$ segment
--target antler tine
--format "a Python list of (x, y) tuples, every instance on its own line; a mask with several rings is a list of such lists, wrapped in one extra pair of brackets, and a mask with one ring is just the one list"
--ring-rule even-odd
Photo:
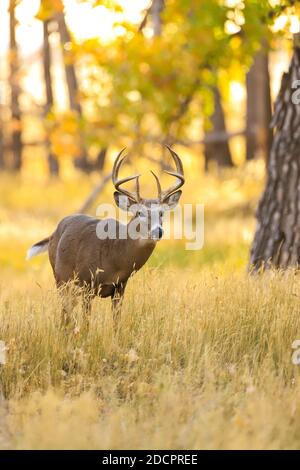
[(158, 193), (158, 197), (160, 201), (161, 200), (162, 190), (161, 185), (159, 179), (155, 173), (151, 170), (151, 172), (154, 177), (156, 181)]
[(183, 175), (184, 175), (184, 172), (182, 163), (180, 157), (178, 155), (170, 146), (166, 145), (165, 145), (167, 149), (168, 149), (172, 156), (175, 162), (176, 166), (177, 172)]
[(137, 175), (136, 178), (136, 198), (137, 202), (140, 202), (141, 198), (140, 197), (140, 188), (139, 179), (140, 175)]
[[(126, 157), (125, 155), (122, 159), (121, 157), (126, 147), (119, 152), (119, 153), (114, 163), (112, 173), (112, 180), (116, 190), (123, 194), (128, 196), (131, 200), (138, 202), (140, 200), (139, 189), (139, 184), (138, 179), (140, 175), (136, 175), (128, 177), (123, 178), (119, 180), (118, 181), (118, 177), (119, 171)], [(136, 189), (137, 187), (136, 195), (134, 195), (134, 193), (128, 191), (120, 187), (121, 185), (135, 179), (136, 179)]]
[(180, 158), (175, 151), (173, 151), (167, 144), (166, 147), (169, 150), (174, 161), (176, 166), (176, 172), (170, 171), (164, 171), (168, 174), (177, 178), (177, 182), (172, 186), (167, 189), (168, 190), (163, 191), (161, 197), (163, 202), (168, 196), (169, 196), (176, 191), (181, 187), (182, 187), (185, 181), (184, 174), (183, 166)]
[(117, 179), (120, 166), (120, 162), (122, 165), (122, 161), (123, 161), (125, 157), (120, 161), (120, 159), (122, 155), (126, 148), (125, 146), (119, 153), (116, 158), (113, 166), (112, 173), (112, 177), (113, 183), (117, 182)]

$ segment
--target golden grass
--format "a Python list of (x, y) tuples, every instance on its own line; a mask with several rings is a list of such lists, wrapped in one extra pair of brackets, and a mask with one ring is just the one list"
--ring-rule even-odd
[(300, 336), (299, 297), (300, 280), (294, 273), (270, 275), (253, 279), (241, 274), (224, 277), (205, 271), (198, 274), (177, 269), (145, 270), (132, 279), (127, 292), (119, 333), (113, 333), (109, 301), (95, 301), (90, 329), (86, 332), (80, 306), (75, 310), (80, 329), (67, 334), (60, 327), (59, 299), (43, 280), (43, 289), (34, 288), (25, 296), (12, 290), (1, 299), (1, 336), (8, 348), (6, 365), (1, 370), (2, 393), (6, 399), (3, 403), (2, 445), (11, 448), (212, 448), (298, 448), (300, 435), (300, 391), (299, 368), (291, 363), (292, 342)]
[[(114, 334), (109, 300), (98, 300), (94, 302), (90, 327), (87, 331), (80, 304), (74, 312), (80, 328), (66, 332), (60, 327), (60, 304), (46, 257), (42, 256), (28, 265), (22, 260), (28, 245), (49, 233), (57, 219), (74, 208), (88, 187), (87, 181), (82, 181), (81, 194), (75, 195), (75, 183), (52, 183), (43, 191), (43, 199), (33, 198), (39, 191), (38, 186), (31, 190), (29, 182), (20, 182), (13, 194), (10, 178), (3, 178), (0, 193), (6, 200), (0, 210), (0, 245), (1, 267), (0, 296), (0, 340), (5, 341), (7, 362), (0, 367), (1, 387), (0, 416), (0, 448), (7, 449), (116, 449), (139, 448), (202, 449), (263, 448), (300, 448), (300, 368), (292, 363), (292, 342), (300, 337), (300, 317), (299, 312), (300, 278), (295, 272), (269, 274), (250, 278), (245, 271), (253, 224), (252, 208), (255, 204), (261, 182), (252, 180), (246, 172), (245, 181), (238, 174), (225, 176), (223, 185), (212, 177), (203, 180), (208, 192), (207, 205), (206, 244), (201, 252), (185, 252), (183, 245), (166, 241), (161, 244), (149, 265), (130, 280), (126, 294), (119, 331)], [(224, 193), (219, 208), (214, 190)], [(231, 186), (225, 206), (226, 185)], [(231, 192), (235, 183), (235, 197)], [(57, 204), (61, 198), (65, 206)]]

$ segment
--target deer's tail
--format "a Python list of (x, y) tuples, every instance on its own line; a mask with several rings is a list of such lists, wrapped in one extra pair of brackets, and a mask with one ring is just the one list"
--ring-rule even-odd
[(48, 248), (50, 237), (47, 238), (42, 240), (33, 245), (27, 252), (27, 254), (26, 259), (29, 260), (34, 257), (48, 250)]

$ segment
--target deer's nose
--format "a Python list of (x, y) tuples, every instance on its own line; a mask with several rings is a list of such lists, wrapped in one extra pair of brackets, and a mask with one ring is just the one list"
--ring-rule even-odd
[(151, 238), (155, 240), (160, 240), (162, 238), (163, 234), (163, 230), (161, 226), (158, 226), (154, 228), (151, 232)]

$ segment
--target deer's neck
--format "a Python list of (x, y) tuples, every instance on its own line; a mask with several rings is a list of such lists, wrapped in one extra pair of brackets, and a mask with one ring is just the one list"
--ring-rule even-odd
[[(146, 262), (151, 255), (156, 245), (157, 241), (147, 238), (147, 239), (140, 237), (136, 239), (131, 238), (129, 232), (127, 241), (129, 253), (135, 265), (135, 269), (140, 269)], [(129, 231), (130, 223), (129, 221), (128, 228), (128, 233)]]

